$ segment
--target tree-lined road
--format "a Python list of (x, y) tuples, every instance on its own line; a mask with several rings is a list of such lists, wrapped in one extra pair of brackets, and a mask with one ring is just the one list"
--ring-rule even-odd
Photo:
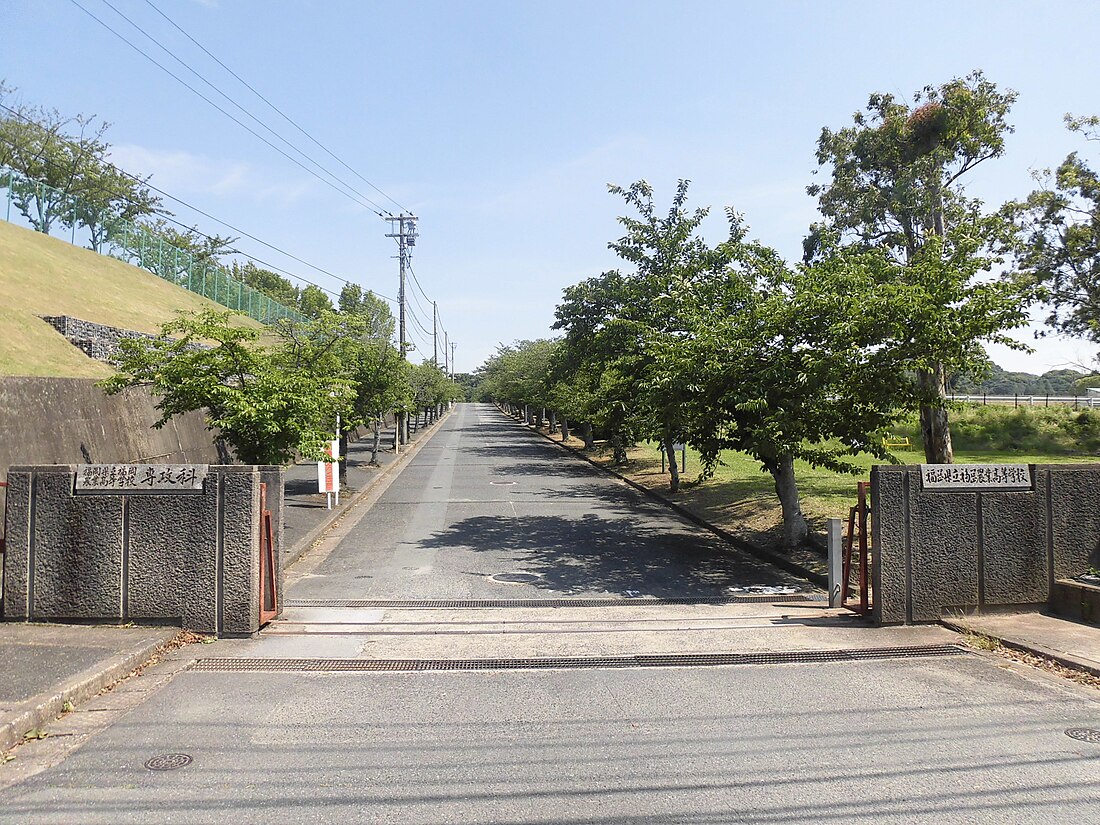
[[(725, 666), (514, 669), (378, 672), (358, 667), (386, 657), (408, 660), (656, 652), (803, 651), (941, 642), (953, 638), (944, 628), (867, 628), (814, 604), (640, 605), (626, 591), (649, 597), (714, 596), (729, 586), (787, 582), (784, 576), (736, 553), (486, 406), (461, 405), (373, 505), (348, 515), (337, 539), (296, 564), (287, 594), (296, 606), (257, 639), (184, 649), (201, 660), (158, 688), (60, 763), (0, 795), (0, 823), (257, 822), (287, 816), (304, 823), (483, 823), (970, 822), (1090, 823), (1100, 808), (1100, 746), (1065, 736), (1066, 728), (1100, 727), (1097, 693), (973, 654)], [(418, 599), (607, 597), (616, 607), (393, 609), (386, 601)], [(56, 723), (55, 735), (79, 730), (143, 687), (137, 678)], [(148, 771), (145, 761), (160, 754), (188, 754), (191, 764), (173, 771)], [(490, 575), (521, 570), (541, 574), (535, 584), (497, 585)], [(381, 607), (346, 606), (361, 598), (377, 600)]]
[[(548, 598), (584, 596), (723, 597), (728, 586), (781, 585), (810, 588), (806, 582), (794, 579), (747, 555), (735, 551), (707, 531), (691, 525), (623, 483), (530, 432), (489, 405), (462, 404), (339, 545), (318, 564), (307, 564), (309, 575), (294, 582), (288, 595), (299, 598), (439, 599)], [(526, 571), (540, 576), (533, 584), (502, 584), (491, 580), (492, 574)]]

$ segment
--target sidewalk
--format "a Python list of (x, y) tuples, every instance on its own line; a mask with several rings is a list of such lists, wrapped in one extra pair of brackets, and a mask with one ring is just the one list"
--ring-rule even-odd
[[(64, 711), (67, 702), (77, 706), (146, 662), (181, 631), (179, 627), (123, 627), (108, 625), (70, 625), (0, 622), (0, 754), (22, 740), (26, 733), (48, 723)], [(284, 568), (298, 557), (404, 456), (415, 451), (422, 438), (434, 431), (433, 425), (410, 433), (410, 443), (396, 456), (392, 450), (393, 430), (383, 432), (377, 467), (369, 466), (371, 441), (351, 442), (348, 448), (348, 468), (339, 508), (327, 509), (324, 495), (316, 493), (316, 463), (304, 463), (288, 467), (285, 480)]]
[(67, 703), (76, 704), (92, 697), (148, 660), (160, 647), (173, 639), (179, 632), (179, 628), (135, 628), (108, 626), (73, 626), (0, 622), (0, 753), (23, 739), (25, 734), (62, 713)]
[(392, 428), (382, 430), (376, 466), (369, 465), (373, 437), (370, 433), (362, 441), (348, 441), (346, 471), (342, 479), (340, 504), (328, 509), (325, 495), (317, 492), (316, 462), (301, 462), (286, 468), (284, 487), (284, 513), (283, 566), (289, 566), (324, 533), (330, 525), (371, 488), (376, 480), (387, 473), (390, 467), (410, 449), (415, 449), (418, 442), (425, 433), (431, 432), (434, 424), (410, 433), (410, 443), (402, 447), (400, 455), (393, 453), (394, 432)]
[(980, 634), (998, 641), (1005, 646), (1051, 659), (1065, 666), (1100, 676), (1100, 627), (1080, 623), (1035, 612), (1024, 613), (977, 615), (943, 619), (943, 624), (955, 630)]

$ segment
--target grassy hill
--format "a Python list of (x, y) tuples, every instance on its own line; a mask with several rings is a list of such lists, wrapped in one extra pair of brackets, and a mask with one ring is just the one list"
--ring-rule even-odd
[(0, 219), (0, 375), (49, 376), (101, 378), (113, 373), (108, 365), (88, 358), (37, 315), (68, 315), (98, 323), (143, 332), (155, 332), (179, 310), (190, 311), (213, 307), (225, 309), (205, 298), (164, 281), (142, 269), (7, 222)]

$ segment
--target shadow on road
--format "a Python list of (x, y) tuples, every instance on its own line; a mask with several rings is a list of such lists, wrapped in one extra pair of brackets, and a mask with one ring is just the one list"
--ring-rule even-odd
[(603, 519), (588, 513), (580, 518), (553, 516), (527, 516), (515, 517), (477, 516), (466, 519), (420, 542), (422, 547), (444, 549), (460, 546), (510, 558), (516, 569), (539, 574), (542, 578), (532, 586), (572, 595), (584, 593), (624, 593), (665, 598), (722, 596), (727, 586), (787, 584), (793, 582), (775, 569), (730, 550), (719, 542), (693, 532), (679, 532), (658, 528), (636, 519)]

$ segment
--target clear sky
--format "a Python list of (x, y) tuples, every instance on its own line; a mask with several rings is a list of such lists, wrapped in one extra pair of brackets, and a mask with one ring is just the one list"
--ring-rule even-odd
[[(459, 372), (474, 369), (502, 342), (547, 336), (561, 288), (617, 265), (606, 244), (618, 236), (622, 203), (605, 186), (646, 178), (666, 204), (679, 177), (692, 179), (692, 205), (712, 207), (711, 233), (720, 238), (722, 206), (743, 211), (754, 236), (795, 260), (816, 207), (804, 188), (813, 181), (815, 142), (822, 126), (844, 126), (873, 90), (905, 96), (981, 67), (996, 84), (1019, 91), (1006, 156), (979, 168), (969, 190), (994, 205), (1031, 191), (1029, 170), (1056, 165), (1074, 148), (1096, 157), (1096, 148), (1064, 131), (1063, 113), (1100, 113), (1099, 8), (1095, 2), (679, 2), (490, 2), (475, 0), (402, 3), (340, 0), (109, 0), (112, 5), (237, 101), (388, 210), (399, 209), (296, 132), (156, 13), (150, 1), (365, 178), (421, 218), (412, 267), (454, 341)], [(0, 5), (0, 78), (19, 89), (24, 101), (109, 120), (115, 160), (131, 172), (154, 173), (153, 184), (315, 265), (393, 298), (397, 291), (397, 265), (387, 223), (294, 165), (157, 68), (80, 10), (79, 3), (223, 106), (236, 112), (100, 0), (1, 0)], [(1038, 372), (1093, 358), (1095, 347), (1047, 338), (1030, 357), (995, 349), (993, 359), (1007, 368)], [(340, 283), (244, 238), (237, 247), (337, 291)], [(177, 216), (209, 233), (235, 234), (172, 203)], [(412, 309), (430, 332), (432, 307), (420, 295)], [(431, 337), (409, 325), (421, 352), (431, 356)]]

